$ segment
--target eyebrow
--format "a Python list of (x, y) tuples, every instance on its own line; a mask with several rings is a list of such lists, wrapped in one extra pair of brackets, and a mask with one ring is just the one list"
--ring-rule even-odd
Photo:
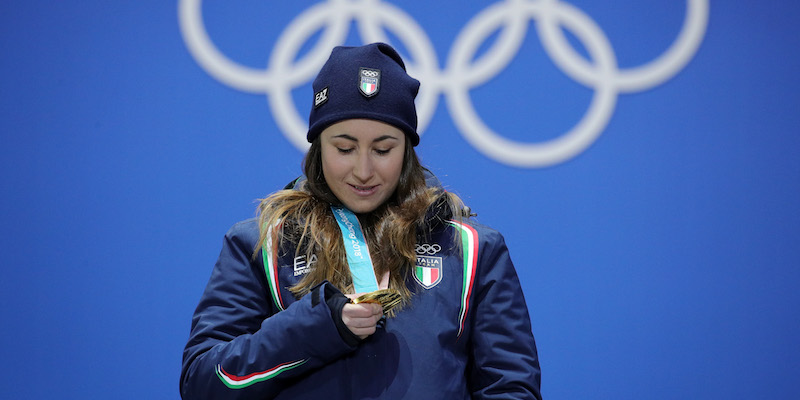
[[(377, 138), (372, 141), (373, 143), (380, 142), (385, 140), (389, 140), (393, 139), (396, 140), (400, 140), (396, 137), (391, 135), (384, 135)], [(336, 138), (340, 138), (356, 142), (359, 140), (354, 137), (347, 134), (341, 134), (339, 135), (333, 136), (334, 140)]]

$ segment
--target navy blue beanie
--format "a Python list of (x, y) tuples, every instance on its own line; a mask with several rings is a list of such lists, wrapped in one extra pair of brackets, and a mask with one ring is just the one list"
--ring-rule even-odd
[(347, 47), (341, 46), (334, 48), (329, 59), (322, 68), (313, 83), (314, 101), (309, 117), (308, 141), (313, 142), (325, 128), (337, 122), (348, 119), (369, 119), (381, 121), (394, 126), (403, 131), (415, 147), (419, 142), (419, 136), (417, 132), (417, 116), (414, 100), (418, 92), (420, 83), (408, 75), (401, 57), (392, 47), (384, 43), (375, 43), (358, 47)]

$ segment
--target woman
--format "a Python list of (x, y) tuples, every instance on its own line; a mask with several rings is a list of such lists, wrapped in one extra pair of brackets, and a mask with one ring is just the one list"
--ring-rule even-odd
[(501, 234), (469, 220), (469, 211), (457, 197), (446, 192), (420, 164), (413, 148), (419, 143), (414, 102), (420, 83), (406, 74), (402, 58), (388, 45), (379, 43), (358, 47), (336, 47), (313, 84), (314, 98), (307, 138), (310, 143), (302, 178), (260, 202), (259, 218), (238, 223), (227, 233), (220, 257), (193, 318), (191, 336), (185, 348), (180, 391), (184, 399), (377, 399), (494, 399), (541, 399), (539, 366), (525, 301)]

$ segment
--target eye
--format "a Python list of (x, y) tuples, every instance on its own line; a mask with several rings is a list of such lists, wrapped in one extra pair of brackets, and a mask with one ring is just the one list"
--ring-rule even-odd
[(375, 153), (379, 155), (385, 155), (389, 153), (394, 148), (392, 147), (384, 149), (380, 149), (378, 148), (374, 149)]
[(341, 148), (337, 147), (338, 152), (341, 154), (347, 154), (351, 153), (354, 149), (355, 148)]

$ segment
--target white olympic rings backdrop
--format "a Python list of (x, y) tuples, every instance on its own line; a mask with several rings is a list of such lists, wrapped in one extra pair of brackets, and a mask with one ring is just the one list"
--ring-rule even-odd
[[(557, 0), (508, 0), (496, 2), (475, 15), (459, 32), (450, 50), (446, 65), (441, 69), (432, 44), (424, 29), (399, 7), (379, 0), (329, 0), (310, 7), (288, 24), (277, 40), (266, 69), (256, 69), (233, 62), (214, 46), (203, 25), (201, 0), (179, 0), (179, 24), (187, 47), (198, 63), (214, 78), (241, 91), (267, 94), (272, 114), (283, 133), (297, 148), (304, 151), (309, 146), (305, 139), (307, 127), (306, 117), (301, 117), (291, 96), (292, 90), (311, 81), (327, 59), (332, 48), (345, 42), (353, 20), (364, 43), (381, 41), (391, 43), (385, 32), (392, 32), (411, 54), (407, 62), (409, 73), (423, 83), (417, 101), (420, 134), (424, 131), (436, 111), (439, 94), (444, 94), (453, 121), (462, 134), (476, 149), (492, 159), (508, 165), (527, 168), (550, 166), (573, 158), (593, 143), (605, 129), (614, 111), (618, 94), (647, 90), (661, 84), (676, 75), (694, 56), (705, 34), (709, 11), (709, 0), (687, 0), (686, 15), (680, 32), (670, 47), (655, 59), (641, 66), (619, 69), (613, 48), (603, 31), (588, 15), (569, 3)], [(537, 143), (527, 143), (510, 140), (484, 123), (471, 101), (470, 90), (486, 83), (508, 66), (520, 50), (532, 19), (547, 54), (559, 69), (576, 82), (595, 91), (584, 117), (560, 137)], [(563, 31), (569, 30), (585, 47), (591, 60), (587, 60), (574, 50)], [(322, 28), (322, 34), (311, 50), (298, 60), (298, 54), (302, 46)], [(499, 37), (483, 55), (475, 59), (478, 49), (490, 35), (499, 30)]]

